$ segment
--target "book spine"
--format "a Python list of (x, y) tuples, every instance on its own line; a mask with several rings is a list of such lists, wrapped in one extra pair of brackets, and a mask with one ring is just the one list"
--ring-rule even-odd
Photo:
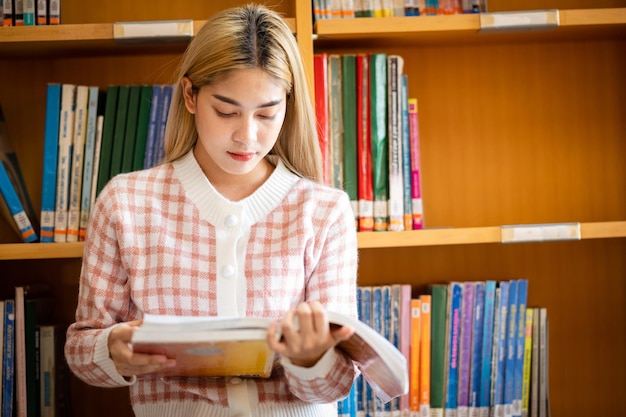
[(54, 213), (56, 197), (57, 157), (59, 138), (59, 118), (61, 110), (61, 84), (55, 83), (51, 83), (47, 85), (46, 100), (46, 119), (44, 131), (43, 170), (41, 181), (41, 242), (54, 242)]
[(431, 368), (431, 321), (432, 315), (431, 313), (432, 299), (431, 295), (425, 294), (420, 296), (421, 306), (421, 337), (420, 360), (420, 396), (419, 417), (430, 417)]
[(134, 153), (136, 142), (139, 108), (142, 86), (140, 85), (131, 85), (129, 93), (128, 109), (126, 126), (124, 134), (123, 148), (123, 152), (120, 172), (123, 173), (131, 172), (133, 169)]
[(408, 107), (408, 76), (404, 73), (402, 77), (400, 101), (401, 106), (401, 121), (402, 165), (403, 191), (403, 203), (404, 225), (404, 230), (412, 230), (412, 192), (411, 169), (411, 150), (409, 126)]
[(343, 181), (344, 189), (349, 197), (355, 217), (355, 230), (358, 230), (359, 226), (358, 195), (358, 175), (357, 162), (358, 158), (357, 149), (357, 97), (356, 56), (353, 54), (345, 54), (341, 56), (342, 72), (342, 115), (343, 137)]
[(357, 145), (358, 159), (357, 163), (358, 175), (358, 197), (359, 231), (373, 231), (374, 225), (373, 192), (370, 130), (369, 79), (369, 57), (365, 54), (359, 54), (356, 59), (357, 67), (357, 112), (358, 116), (357, 131)]
[(540, 347), (540, 308), (533, 308), (533, 322), (531, 368), (531, 382), (530, 403), (529, 408), (531, 417), (535, 417), (539, 416), (539, 381), (540, 367), (539, 363)]
[(409, 380), (410, 396), (409, 409), (412, 416), (418, 416), (420, 407), (420, 366), (421, 330), (421, 325), (422, 321), (421, 316), (421, 299), (411, 299), (411, 344)]
[[(400, 294), (400, 322), (399, 326), (400, 340), (399, 349), (406, 360), (406, 364), (410, 364), (411, 352), (411, 316), (412, 288), (410, 284), (400, 284), (398, 290)], [(401, 395), (398, 403), (399, 409), (402, 413), (408, 413), (410, 406), (409, 407), (410, 398), (408, 392), (402, 395)]]
[(485, 287), (486, 285), (484, 281), (479, 281), (475, 283), (475, 288), (472, 324), (472, 342), (470, 368), (470, 379), (468, 413), (470, 417), (478, 417), (479, 407), (480, 385), (481, 381), (482, 355), (483, 336), (485, 316)]
[(458, 411), (459, 363), (459, 352), (461, 325), (462, 297), (463, 293), (462, 284), (458, 282), (450, 282), (449, 292), (447, 322), (447, 329), (448, 335), (446, 347), (446, 374), (444, 415), (448, 417), (455, 417)]
[(165, 84), (163, 87), (161, 104), (160, 117), (158, 123), (157, 138), (153, 161), (153, 165), (161, 164), (165, 155), (164, 141), (166, 125), (173, 91), (173, 86), (169, 84)]
[(158, 122), (160, 119), (160, 114), (162, 107), (161, 103), (163, 94), (163, 85), (154, 85), (152, 88), (152, 92), (150, 110), (150, 114), (148, 126), (148, 132), (146, 142), (146, 147), (143, 168), (146, 169), (153, 166), (154, 155), (156, 151), (156, 145), (158, 133)]
[(78, 240), (85, 241), (87, 227), (91, 208), (91, 189), (93, 184), (95, 149), (98, 111), (99, 89), (97, 86), (90, 86), (88, 94), (87, 119), (85, 141), (85, 148), (82, 180), (82, 184), (79, 225)]
[(61, 22), (61, 0), (49, 0), (49, 14), (48, 25), (59, 25)]
[(322, 158), (323, 172), (323, 179), (325, 184), (330, 184), (330, 161), (329, 138), (329, 130), (328, 125), (329, 121), (328, 106), (328, 65), (327, 54), (323, 53), (314, 55), (314, 83), (315, 87), (314, 92), (318, 139)]
[(61, 109), (59, 125), (59, 133), (58, 148), (56, 193), (55, 214), (55, 227), (54, 238), (55, 242), (67, 242), (68, 211), (69, 207), (69, 186), (71, 167), (73, 134), (74, 126), (75, 100), (76, 86), (71, 84), (62, 84)]
[(133, 165), (132, 170), (137, 171), (143, 169), (144, 165), (150, 121), (151, 111), (151, 99), (153, 91), (153, 87), (149, 85), (144, 85), (141, 90), (139, 115), (138, 116), (138, 122), (137, 133), (135, 141), (135, 148), (133, 152)]
[(516, 344), (518, 317), (518, 280), (513, 280), (509, 282), (509, 301), (506, 337), (506, 358), (504, 383), (504, 417), (512, 417), (513, 411), (514, 384), (516, 364)]
[[(359, 286), (357, 289), (357, 302), (358, 316), (359, 320), (367, 324), (371, 323), (371, 287), (365, 287)], [(365, 392), (365, 379), (362, 374), (360, 374), (355, 381), (356, 389), (356, 407), (357, 415), (361, 417), (365, 416), (366, 405)]]
[(404, 193), (402, 159), (401, 120), (400, 97), (401, 90), (402, 58), (396, 55), (391, 55), (387, 57), (388, 109), (388, 144), (389, 148), (388, 153), (388, 168), (389, 172), (388, 177), (389, 188), (388, 193), (388, 213), (389, 219), (388, 230), (393, 231), (400, 231), (404, 230), (404, 201), (403, 197)]
[(6, 0), (3, 3), (3, 26), (14, 26), (13, 15), (13, 2), (10, 0), (6, 1)]
[(47, 25), (48, 23), (48, 1), (46, 0), (37, 0), (36, 25)]
[(410, 143), (411, 165), (411, 186), (412, 196), (411, 200), (412, 216), (412, 229), (417, 230), (422, 229), (424, 224), (423, 213), (423, 204), (421, 190), (421, 166), (420, 147), (419, 124), (419, 119), (418, 100), (415, 98), (409, 98), (408, 101)]
[(524, 346), (523, 373), (522, 386), (521, 417), (529, 417), (530, 378), (531, 374), (532, 352), (533, 336), (534, 314), (534, 309), (528, 308), (526, 312), (525, 337)]
[(539, 412), (538, 417), (550, 417), (548, 399), (548, 351), (548, 339), (549, 335), (548, 330), (548, 322), (547, 309), (543, 307), (539, 309), (539, 404), (538, 408)]
[(80, 209), (83, 175), (84, 157), (86, 137), (87, 117), (89, 102), (89, 87), (81, 85), (76, 88), (74, 131), (72, 149), (72, 161), (70, 165), (69, 199), (68, 204), (68, 211), (67, 234), (66, 241), (70, 242), (74, 242), (78, 241), (78, 237), (80, 224)]
[(43, 325), (40, 328), (40, 393), (41, 417), (53, 417), (55, 408), (55, 377), (54, 326)]
[(494, 334), (496, 303), (496, 282), (491, 280), (485, 281), (485, 297), (484, 318), (482, 352), (480, 378), (480, 382), (478, 402), (478, 406), (481, 417), (485, 414), (489, 414), (490, 407), (491, 391), (492, 363)]
[[(370, 327), (375, 330), (375, 319), (378, 314), (374, 314), (375, 308), (374, 295), (376, 291), (374, 287), (364, 287), (362, 290), (362, 297), (361, 304), (363, 315), (361, 320)], [(374, 407), (375, 403), (374, 394), (371, 386), (363, 377), (363, 404), (366, 417), (374, 417)]]
[(329, 130), (330, 172), (330, 185), (339, 189), (343, 189), (343, 137), (342, 114), (342, 96), (341, 92), (342, 86), (341, 56), (337, 54), (329, 54), (327, 58), (328, 60), (328, 78), (329, 82), (328, 101)]
[(508, 282), (503, 281), (499, 283), (499, 304), (496, 313), (498, 315), (497, 322), (494, 333), (494, 351), (495, 351), (492, 368), (492, 386), (492, 396), (491, 405), (494, 415), (499, 416), (504, 416), (504, 385), (506, 358), (506, 344), (509, 294), (508, 289)]
[(24, 26), (35, 26), (35, 5), (34, 0), (23, 0), (23, 22)]
[(92, 180), (90, 200), (90, 207), (93, 207), (95, 200), (97, 192), (98, 183), (99, 167), (100, 160), (103, 130), (104, 120), (104, 115), (98, 115), (96, 122), (96, 141), (94, 151), (94, 163)]
[(15, 290), (15, 385), (15, 395), (16, 401), (17, 417), (27, 417), (27, 399), (26, 376), (26, 355), (25, 320), (25, 298), (24, 287), (16, 287)]
[(389, 195), (388, 172), (388, 155), (387, 116), (388, 112), (387, 93), (387, 55), (383, 53), (369, 54), (370, 84), (370, 129), (373, 183), (374, 211), (374, 231), (386, 231), (388, 227), (388, 201)]
[(528, 290), (528, 279), (518, 279), (518, 285), (517, 308), (516, 343), (514, 379), (512, 409), (512, 413), (513, 417), (521, 417), (523, 383), (524, 361), (526, 326), (526, 309)]
[(14, 391), (15, 379), (14, 377), (15, 363), (15, 302), (12, 298), (5, 300), (4, 329), (3, 352), (3, 365), (2, 404), (2, 416), (13, 416)]
[(129, 107), (130, 85), (120, 85), (117, 101), (117, 105), (115, 117), (115, 126), (113, 136), (113, 143), (111, 157), (110, 170), (108, 174), (109, 179), (111, 179), (118, 174), (122, 172), (122, 162), (124, 151), (124, 142), (128, 116)]
[(431, 417), (443, 416), (445, 392), (445, 358), (447, 333), (446, 330), (446, 316), (448, 292), (447, 285), (433, 285), (431, 288), (431, 298), (432, 302), (431, 309), (431, 382), (430, 405)]
[(8, 175), (7, 170), (3, 161), (0, 161), (0, 192), (8, 208), (19, 231), (22, 240), (28, 243), (37, 241), (38, 238), (34, 228), (20, 200), (16, 190)]
[(116, 117), (117, 104), (120, 86), (116, 85), (108, 85), (106, 92), (106, 97), (102, 135), (100, 150), (100, 157), (98, 167), (96, 197), (100, 193), (110, 178), (111, 163)]
[(459, 373), (458, 400), (458, 413), (459, 417), (467, 417), (469, 408), (470, 373), (471, 363), (474, 303), (475, 291), (475, 282), (467, 282), (462, 285), (462, 300), (461, 323), (459, 351), (459, 361), (458, 365)]
[(13, 21), (15, 26), (24, 26), (24, 0), (13, 0)]

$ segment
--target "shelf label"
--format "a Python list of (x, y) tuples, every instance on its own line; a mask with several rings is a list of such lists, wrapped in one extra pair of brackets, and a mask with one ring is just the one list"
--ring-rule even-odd
[(581, 240), (580, 227), (580, 223), (556, 223), (554, 224), (541, 224), (519, 225), (509, 225), (501, 227), (501, 243), (530, 242), (552, 241), (567, 240)]
[(113, 23), (113, 36), (116, 41), (121, 42), (136, 42), (134, 41), (159, 43), (164, 42), (189, 40), (194, 34), (193, 20), (170, 20), (166, 21), (121, 22)]
[(555, 9), (553, 10), (538, 10), (526, 11), (504, 12), (480, 13), (480, 28), (479, 32), (494, 32), (534, 30), (555, 28), (559, 26), (559, 11)]

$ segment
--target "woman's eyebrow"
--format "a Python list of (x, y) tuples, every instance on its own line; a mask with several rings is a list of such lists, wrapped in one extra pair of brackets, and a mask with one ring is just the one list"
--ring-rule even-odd
[[(212, 96), (216, 99), (229, 104), (236, 106), (241, 107), (241, 104), (235, 100), (218, 94), (213, 94)], [(257, 107), (260, 108), (271, 107), (281, 103), (283, 100), (282, 98), (280, 99), (272, 100), (268, 102), (262, 104)]]

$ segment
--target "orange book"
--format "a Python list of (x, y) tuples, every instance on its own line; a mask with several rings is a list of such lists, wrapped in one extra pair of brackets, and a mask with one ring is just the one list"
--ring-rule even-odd
[(431, 347), (431, 295), (420, 295), (421, 305), (421, 330), (420, 369), (420, 415), (430, 415), (430, 377)]
[(418, 415), (420, 404), (420, 363), (421, 357), (420, 353), (421, 343), (421, 299), (411, 299), (411, 333), (410, 360), (409, 383), (409, 407), (411, 414)]

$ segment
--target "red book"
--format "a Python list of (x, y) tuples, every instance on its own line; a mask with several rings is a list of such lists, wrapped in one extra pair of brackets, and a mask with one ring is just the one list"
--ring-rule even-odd
[(314, 54), (314, 92), (317, 129), (318, 138), (322, 157), (323, 175), (324, 184), (330, 184), (330, 171), (329, 148), (328, 105), (328, 74), (327, 70), (328, 62), (326, 53)]
[(357, 162), (358, 182), (358, 195), (359, 231), (373, 231), (374, 225), (373, 200), (372, 167), (371, 153), (369, 103), (369, 62), (367, 54), (358, 54), (356, 58), (357, 78), (357, 118), (359, 122), (357, 124), (357, 150), (358, 158)]

